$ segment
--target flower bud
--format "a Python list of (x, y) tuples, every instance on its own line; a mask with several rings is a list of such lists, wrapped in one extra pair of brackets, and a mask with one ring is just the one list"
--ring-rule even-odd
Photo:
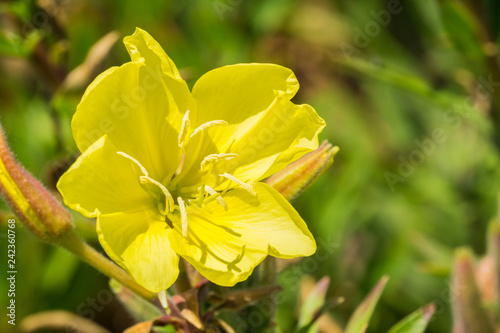
[(277, 190), (289, 201), (291, 201), (297, 197), (311, 185), (315, 182), (320, 175), (333, 163), (333, 158), (339, 150), (338, 146), (333, 147), (328, 141), (324, 141), (318, 149), (307, 154), (301, 158), (287, 166), (287, 167), (268, 178), (265, 182)]
[(482, 303), (480, 292), (478, 288), (474, 274), (475, 268), (474, 258), (470, 250), (465, 248), (459, 248), (455, 254), (455, 260), (452, 280), (451, 291), (454, 325), (454, 332), (466, 332), (489, 333), (493, 333), (494, 329), (487, 312)]
[(481, 259), (478, 264), (475, 270), (475, 276), (482, 299), (485, 304), (495, 304), (497, 299), (496, 286), (496, 282), (495, 259), (492, 255), (488, 255)]
[[(481, 289), (490, 289), (486, 292), (491, 296), (486, 300), (491, 300), (495, 304), (500, 304), (500, 225), (497, 220), (492, 222), (489, 227), (488, 232), (488, 254), (487, 258), (490, 257), (492, 258), (490, 273), (488, 279), (490, 283), (485, 284), (490, 287), (488, 288), (485, 287)], [(486, 291), (482, 293), (484, 294)]]
[(8, 147), (4, 135), (3, 130), (0, 126), (0, 193), (15, 215), (17, 215), (27, 228), (38, 237), (46, 241), (56, 241), (70, 229), (73, 227), (71, 216), (67, 210), (29, 173), (22, 167), (17, 162)]

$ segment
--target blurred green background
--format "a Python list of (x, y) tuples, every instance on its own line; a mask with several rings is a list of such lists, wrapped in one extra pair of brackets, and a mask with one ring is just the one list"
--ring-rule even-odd
[[(367, 332), (383, 332), (407, 314), (428, 303), (435, 302), (438, 308), (427, 332), (451, 332), (449, 277), (454, 248), (469, 244), (478, 255), (486, 251), (485, 235), (488, 222), (497, 215), (497, 196), (500, 186), (499, 153), (500, 97), (500, 70), (497, 62), (500, 4), (495, 1), (380, 0), (265, 0), (116, 1), (41, 0), (37, 1), (0, 1), (0, 120), (15, 154), (24, 166), (52, 190), (58, 177), (78, 155), (70, 130), (70, 119), (86, 86), (99, 72), (130, 60), (120, 39), (141, 26), (163, 46), (191, 87), (204, 72), (222, 65), (246, 62), (270, 62), (292, 68), (302, 85), (294, 102), (311, 104), (328, 124), (321, 137), (341, 147), (334, 164), (294, 205), (308, 223), (323, 255), (286, 268), (280, 280), (284, 287), (284, 301), (278, 309), (278, 324), (283, 332), (290, 332), (297, 322), (298, 277), (306, 273), (318, 279), (326, 275), (332, 278), (328, 297), (345, 297), (345, 302), (329, 312), (341, 326), (374, 284), (385, 274), (391, 277)], [(18, 320), (29, 314), (48, 309), (65, 309), (74, 312), (90, 311), (106, 327), (118, 331), (128, 326), (121, 307), (114, 301), (101, 311), (92, 311), (91, 300), (108, 285), (106, 278), (62, 250), (38, 241), (19, 226), (17, 237), (17, 287)], [(99, 249), (91, 222), (74, 213), (79, 233)], [(4, 205), (1, 220), (1, 268), (6, 260), (5, 223), (9, 214)], [(2, 310), (7, 303), (5, 278), (0, 279)], [(12, 330), (2, 315), (0, 331)], [(103, 37), (114, 30), (88, 55), (90, 49)]]

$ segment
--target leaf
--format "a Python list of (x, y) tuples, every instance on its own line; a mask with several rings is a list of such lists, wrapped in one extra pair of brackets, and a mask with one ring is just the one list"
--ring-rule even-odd
[(337, 58), (333, 58), (338, 64), (366, 76), (394, 87), (402, 89), (446, 111), (452, 111), (462, 116), (463, 118), (468, 119), (476, 125), (480, 126), (481, 131), (489, 129), (491, 125), (486, 118), (481, 115), (481, 112), (470, 103), (466, 96), (462, 96), (458, 94), (436, 89), (421, 78), (412, 73), (385, 66), (381, 67), (360, 59), (353, 59), (349, 62)]
[(99, 66), (104, 62), (112, 48), (119, 38), (119, 33), (116, 31), (111, 31), (96, 42), (90, 49), (83, 63), (71, 71), (67, 76), (62, 84), (61, 90), (64, 91), (82, 89), (86, 87), (95, 77), (99, 69)]
[(343, 302), (344, 298), (340, 298), (325, 300), (330, 281), (330, 277), (326, 276), (316, 283), (312, 277), (305, 276), (301, 282), (301, 294), (302, 304), (300, 313), (297, 333), (315, 333), (325, 330), (320, 330), (321, 325), (323, 329), (328, 328), (327, 332), (333, 332), (332, 328), (336, 326), (334, 320), (326, 315), (326, 313), (329, 309)]
[(480, 33), (479, 28), (473, 15), (463, 4), (455, 0), (441, 0), (439, 3), (441, 11), (441, 15), (442, 23), (448, 37), (455, 48), (455, 49), (469, 60), (472, 67), (476, 67), (475, 72), (483, 72), (482, 68), (477, 68), (477, 66), (484, 65), (485, 60), (485, 56), (482, 45), (480, 43)]
[(33, 30), (24, 38), (14, 33), (6, 31), (0, 31), (0, 55), (25, 58), (31, 55), (35, 47), (42, 37), (42, 35), (39, 30)]
[[(298, 325), (301, 328), (316, 320), (317, 318), (315, 315), (318, 311), (324, 305), (326, 293), (329, 286), (330, 281), (329, 277), (325, 276), (315, 285), (313, 289), (308, 295), (304, 301), (301, 308)], [(309, 332), (317, 332), (317, 328), (310, 330), (312, 329), (306, 330)]]
[(187, 308), (181, 310), (181, 313), (183, 317), (184, 318), (190, 323), (198, 329), (201, 330), (205, 329), (204, 328), (204, 326), (201, 320), (196, 313), (195, 313), (191, 310)]
[(110, 333), (107, 329), (88, 319), (64, 310), (56, 310), (52, 311), (47, 311), (27, 316), (20, 322), (20, 330), (23, 332), (33, 332), (45, 329), (85, 332), (102, 333)]
[(132, 315), (137, 321), (148, 321), (164, 315), (164, 313), (157, 307), (143, 298), (132, 292), (123, 286), (117, 281), (112, 278), (109, 283), (111, 289), (115, 294), (120, 301)]
[(141, 322), (134, 325), (125, 330), (124, 333), (148, 333), (151, 331), (153, 324), (154, 320), (150, 320), (150, 321)]
[(376, 305), (381, 295), (388, 280), (388, 276), (383, 276), (380, 280), (363, 301), (357, 308), (354, 313), (351, 317), (348, 323), (346, 328), (345, 333), (361, 333), (365, 332), (367, 328), (372, 315)]
[(435, 305), (431, 303), (428, 305), (419, 309), (406, 317), (390, 329), (387, 333), (423, 333), (425, 330), (435, 311)]
[(229, 293), (223, 297), (213, 293), (210, 293), (207, 298), (207, 302), (211, 303), (216, 305), (217, 310), (221, 309), (225, 309), (233, 311), (237, 311), (241, 309), (249, 306), (259, 300), (265, 299), (269, 298), (270, 295), (275, 294), (282, 290), (282, 287), (277, 285), (272, 285), (270, 286), (265, 286), (242, 290), (237, 290)]

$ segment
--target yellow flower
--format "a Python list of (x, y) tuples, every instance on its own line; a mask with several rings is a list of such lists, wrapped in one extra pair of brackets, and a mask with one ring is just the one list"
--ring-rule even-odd
[(318, 146), (318, 135), (325, 123), (309, 105), (296, 105), (289, 101), (300, 87), (291, 69), (271, 64), (240, 64), (212, 70), (198, 80), (191, 92), (172, 61), (154, 39), (145, 31), (137, 28), (134, 34), (123, 39), (132, 61), (118, 67), (113, 67), (98, 76), (85, 93), (72, 120), (74, 138), (82, 154), (59, 181), (58, 188), (68, 206), (89, 217), (97, 217), (97, 231), (100, 243), (111, 258), (129, 272), (138, 283), (155, 292), (168, 288), (177, 279), (179, 255), (183, 257), (208, 279), (220, 285), (229, 286), (246, 279), (257, 265), (268, 255), (283, 258), (312, 255), (316, 248), (315, 242), (305, 223), (293, 208), (275, 189), (259, 181), (269, 176)]

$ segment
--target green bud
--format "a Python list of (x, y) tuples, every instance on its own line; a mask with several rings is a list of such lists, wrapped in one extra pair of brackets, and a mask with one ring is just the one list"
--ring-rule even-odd
[(38, 237), (46, 241), (52, 242), (57, 240), (69, 230), (73, 228), (72, 219), (70, 214), (39, 182), (17, 162), (8, 147), (2, 128), (0, 126), (0, 193), (15, 215), (17, 215), (27, 228)]
[(296, 198), (317, 180), (320, 175), (333, 163), (333, 158), (339, 150), (338, 146), (333, 147), (328, 141), (324, 141), (318, 149), (307, 154), (267, 179), (266, 183), (272, 186), (282, 194), (287, 200), (291, 201)]

